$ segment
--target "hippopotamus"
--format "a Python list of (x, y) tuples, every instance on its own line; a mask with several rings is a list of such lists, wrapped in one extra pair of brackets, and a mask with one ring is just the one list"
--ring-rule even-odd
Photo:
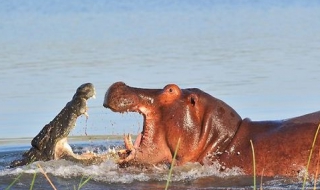
[(100, 163), (107, 159), (107, 155), (97, 155), (93, 153), (84, 153), (80, 155), (73, 153), (72, 149), (68, 143), (67, 138), (72, 129), (75, 127), (77, 118), (82, 115), (88, 116), (87, 111), (87, 100), (90, 98), (95, 97), (95, 89), (92, 83), (86, 83), (78, 87), (71, 101), (67, 103), (57, 116), (48, 124), (44, 126), (37, 136), (35, 136), (31, 142), (32, 147), (27, 151), (23, 154), (21, 159), (13, 161), (10, 165), (10, 167), (14, 167), (19, 166), (26, 165), (36, 161), (45, 161), (63, 159), (81, 163), (87, 165), (91, 164)]
[[(126, 135), (125, 140), (127, 154), (118, 163), (153, 165), (163, 163), (172, 165), (174, 152), (178, 147), (174, 164), (183, 165), (189, 162), (198, 162), (204, 165), (218, 163), (221, 170), (237, 167), (245, 174), (254, 174), (253, 161), (256, 166), (256, 175), (265, 176), (296, 176), (306, 171), (306, 167), (313, 142), (320, 120), (320, 112), (312, 113), (297, 117), (272, 121), (253, 121), (247, 118), (243, 119), (231, 106), (201, 90), (196, 88), (181, 89), (177, 84), (169, 84), (161, 89), (150, 89), (131, 87), (122, 82), (116, 82), (110, 86), (106, 92), (103, 105), (115, 112), (137, 112), (143, 115), (143, 129), (137, 136), (135, 143), (131, 142), (131, 137)], [(319, 143), (315, 143), (314, 152), (310, 162), (309, 173), (315, 173), (318, 159)], [(255, 160), (253, 160), (253, 148), (254, 150)], [(179, 138), (180, 142), (177, 148)]]

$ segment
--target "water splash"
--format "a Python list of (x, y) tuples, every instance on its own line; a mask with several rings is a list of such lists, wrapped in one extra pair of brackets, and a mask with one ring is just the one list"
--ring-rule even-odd
[[(127, 189), (127, 187), (136, 188), (152, 187), (154, 189), (163, 189), (169, 173), (169, 167), (164, 164), (146, 167), (138, 167), (132, 166), (125, 168), (121, 168), (111, 159), (98, 165), (85, 166), (79, 163), (63, 160), (54, 160), (46, 162), (39, 161), (26, 166), (14, 168), (3, 167), (0, 171), (0, 178), (2, 183), (6, 184), (10, 184), (14, 178), (23, 173), (22, 177), (17, 185), (23, 187), (28, 187), (34, 173), (38, 174), (37, 180), (39, 184), (46, 184), (46, 180), (42, 177), (38, 164), (42, 167), (45, 172), (51, 177), (59, 189), (63, 189), (70, 184), (77, 184), (82, 177), (90, 177), (89, 184), (97, 189), (113, 188), (118, 189)], [(170, 186), (173, 189), (184, 189), (190, 186), (200, 188), (209, 188), (217, 187), (221, 188), (226, 187), (238, 188), (245, 187), (251, 188), (253, 184), (252, 181), (252, 176), (248, 176), (244, 175), (240, 168), (235, 167), (221, 171), (219, 163), (215, 162), (211, 165), (202, 165), (198, 163), (188, 163), (182, 166), (176, 166), (173, 171)], [(279, 188), (296, 188), (301, 186), (302, 179), (288, 179), (279, 177), (273, 178), (263, 177), (263, 188), (268, 188), (272, 189)], [(103, 153), (108, 151), (108, 147), (114, 148), (114, 145), (104, 146), (100, 144), (78, 144), (73, 147), (74, 151), (81, 153), (88, 151), (94, 151), (97, 153)], [(15, 152), (10, 158), (6, 158), (3, 164), (7, 164), (19, 154)], [(312, 187), (313, 183), (307, 183), (307, 187)], [(262, 180), (257, 178), (258, 186)]]
[[(132, 166), (125, 168), (119, 168), (117, 164), (113, 160), (109, 160), (99, 165), (84, 166), (80, 164), (76, 164), (72, 162), (63, 160), (52, 160), (54, 161), (42, 162), (35, 162), (28, 166), (25, 166), (12, 169), (7, 169), (0, 171), (0, 176), (11, 175), (17, 175), (23, 172), (28, 174), (39, 173), (40, 171), (37, 165), (40, 164), (46, 173), (63, 178), (72, 178), (84, 176), (90, 176), (95, 181), (110, 183), (131, 183), (135, 181), (164, 181), (167, 179), (168, 171), (168, 167), (165, 165), (152, 166), (143, 168)], [(213, 176), (220, 177), (224, 177), (240, 175), (243, 174), (239, 168), (234, 168), (220, 172), (218, 164), (216, 164), (209, 166), (204, 166), (197, 163), (188, 163), (187, 165), (175, 167), (172, 177), (172, 181), (188, 181), (204, 177)]]

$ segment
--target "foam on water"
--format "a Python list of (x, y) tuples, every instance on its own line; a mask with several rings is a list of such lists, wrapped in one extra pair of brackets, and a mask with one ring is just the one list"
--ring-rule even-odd
[[(134, 181), (165, 181), (168, 177), (168, 167), (165, 165), (153, 166), (146, 168), (138, 168), (133, 166), (125, 168), (119, 168), (117, 164), (113, 160), (109, 160), (99, 165), (84, 166), (80, 164), (76, 164), (72, 162), (63, 160), (43, 162), (35, 162), (28, 166), (25, 166), (12, 169), (5, 169), (0, 172), (0, 176), (11, 175), (17, 175), (21, 173), (33, 174), (34, 172), (39, 173), (41, 169), (37, 166), (40, 165), (46, 173), (63, 178), (71, 178), (85, 176), (90, 176), (92, 180), (97, 181), (111, 183), (131, 183)], [(241, 170), (237, 168), (228, 169), (223, 172), (219, 171), (219, 165), (216, 163), (210, 166), (204, 166), (197, 163), (188, 163), (187, 165), (174, 167), (173, 174), (171, 178), (172, 181), (187, 181), (209, 176), (224, 177), (240, 175), (242, 174)]]
[[(49, 175), (51, 179), (56, 180), (56, 184), (60, 185), (60, 188), (65, 188), (62, 184), (74, 184), (83, 177), (90, 177), (90, 184), (99, 189), (104, 189), (106, 186), (116, 188), (123, 188), (129, 185), (133, 187), (140, 187), (144, 185), (159, 186), (162, 188), (168, 178), (169, 168), (166, 164), (147, 167), (138, 167), (132, 166), (125, 168), (120, 168), (112, 158), (98, 165), (85, 166), (81, 164), (63, 160), (54, 160), (46, 162), (39, 161), (26, 166), (11, 168), (7, 167), (12, 160), (17, 159), (17, 156), (23, 153), (15, 153), (5, 159), (2, 164), (3, 168), (0, 168), (0, 179), (5, 180), (3, 184), (10, 184), (14, 178), (20, 174), (24, 174), (20, 180), (20, 186), (27, 187), (34, 173), (36, 173), (42, 176), (39, 166)], [(188, 163), (182, 166), (175, 166), (172, 173), (171, 180), (171, 187), (179, 189), (188, 187), (190, 185), (201, 188), (208, 187), (233, 187), (250, 187), (253, 185), (252, 176), (244, 175), (240, 168), (235, 167), (221, 171), (219, 163), (216, 162), (211, 165), (202, 165), (198, 163)], [(278, 177), (274, 178), (263, 177), (263, 187), (272, 189), (293, 188), (301, 187), (302, 182), (302, 177), (295, 179), (290, 179)], [(95, 151), (99, 153), (105, 153), (108, 148), (99, 144), (95, 144), (85, 145), (81, 144), (73, 145), (73, 149), (80, 153), (88, 151)], [(36, 177), (40, 184), (47, 180)], [(308, 182), (307, 186), (313, 187), (312, 182)], [(261, 179), (257, 179), (258, 185)]]

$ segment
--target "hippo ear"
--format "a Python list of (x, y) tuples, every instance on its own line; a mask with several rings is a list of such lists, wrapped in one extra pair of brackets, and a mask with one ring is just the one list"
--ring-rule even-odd
[(190, 104), (191, 102), (192, 106), (196, 106), (195, 105), (198, 100), (198, 98), (195, 94), (191, 94), (189, 98), (190, 100)]

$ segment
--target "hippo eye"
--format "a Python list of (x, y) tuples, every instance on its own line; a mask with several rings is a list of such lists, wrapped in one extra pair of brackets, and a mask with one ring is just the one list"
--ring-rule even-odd
[(169, 91), (170, 93), (173, 92), (172, 88), (170, 88)]

